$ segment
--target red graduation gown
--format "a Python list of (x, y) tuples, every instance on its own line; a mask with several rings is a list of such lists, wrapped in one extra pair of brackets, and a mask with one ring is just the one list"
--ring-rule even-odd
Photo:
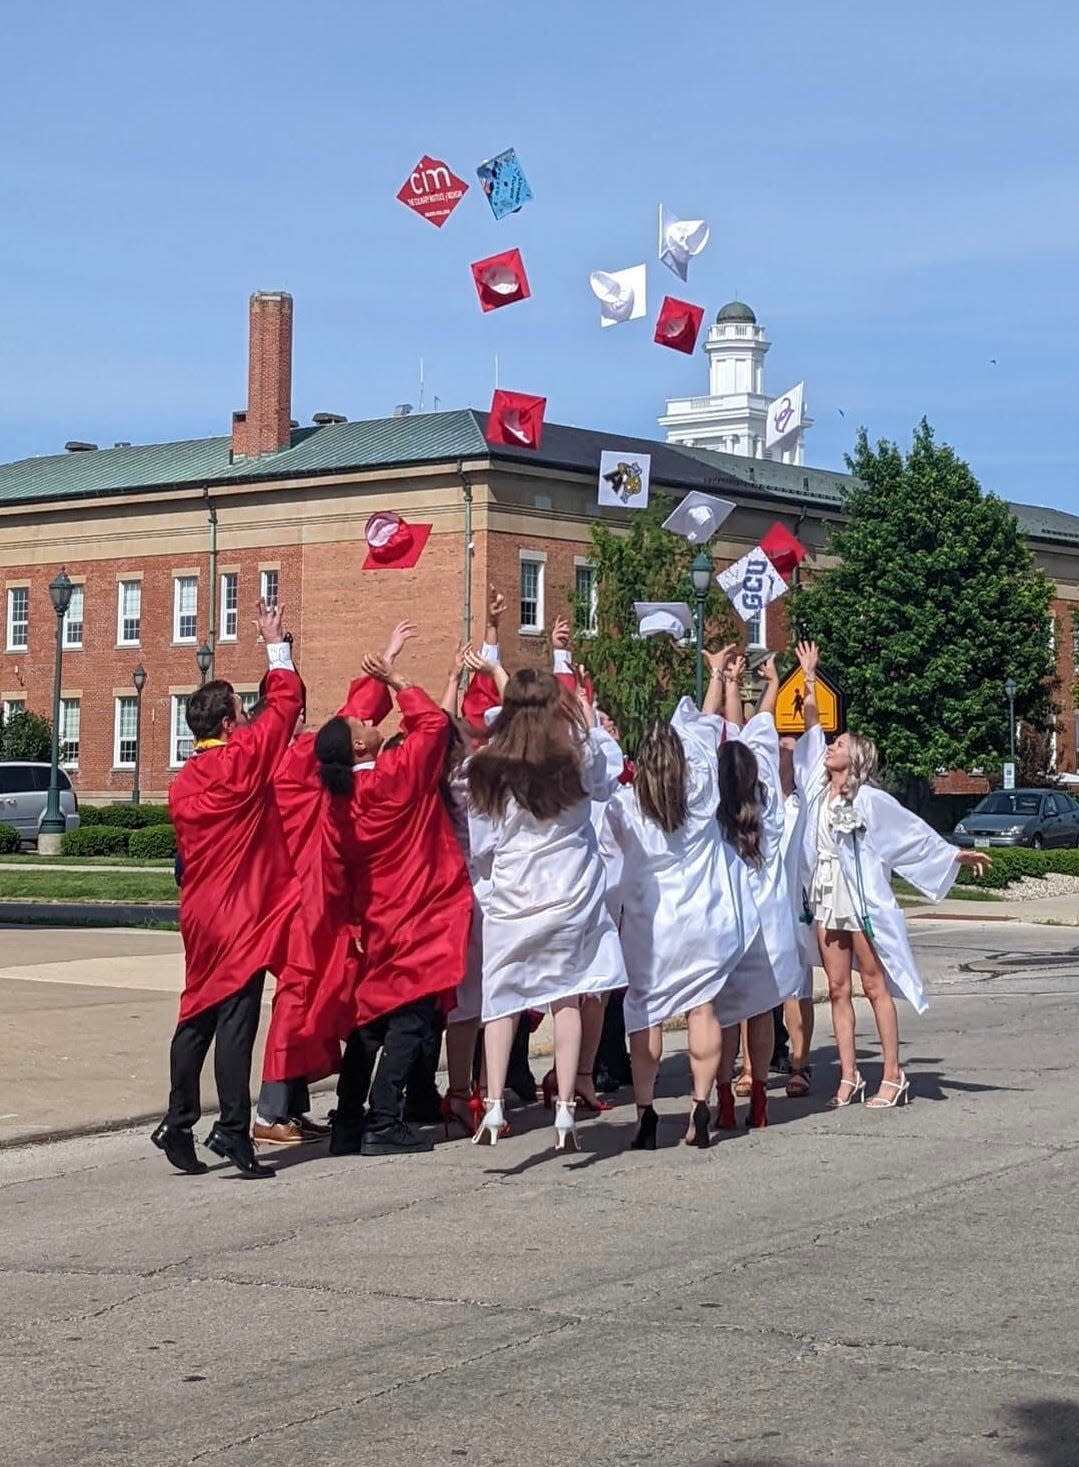
[(438, 787), (447, 747), (448, 717), (419, 687), (401, 690), (398, 701), (406, 738), (402, 745), (379, 756), (373, 768), (358, 771), (352, 803), (353, 831), (359, 860), (361, 967), (355, 1002), (355, 1023), (363, 1025), (421, 997), (445, 993), (450, 1001), (465, 970), (473, 904), (472, 884)]
[[(314, 750), (315, 735), (307, 732), (294, 741), (286, 752), (274, 777), (274, 794), (281, 817), (287, 849), (300, 882), (301, 900), (300, 920), (306, 932), (311, 961), (302, 953), (286, 963), (278, 978), (263, 1059), (264, 1081), (315, 1080), (337, 1071), (340, 1058), (340, 1041), (352, 1029), (352, 1003), (359, 960), (354, 939), (355, 913), (354, 873), (346, 868), (345, 848), (350, 840), (349, 801), (330, 797), (320, 781)], [(339, 715), (377, 723), (391, 711), (392, 704), (385, 685), (367, 677), (354, 680)]]
[(188, 760), (170, 788), (168, 802), (184, 873), (180, 904), (180, 923), (185, 951), (185, 985), (178, 1014), (182, 1021), (235, 994), (262, 968), (280, 974), (288, 955), (290, 938), (300, 903), (300, 888), (285, 843), (280, 816), (270, 782), (293, 733), (302, 705), (302, 686), (296, 672), (274, 668), (267, 677), (265, 712), (253, 723), (237, 728), (224, 744), (205, 749)]

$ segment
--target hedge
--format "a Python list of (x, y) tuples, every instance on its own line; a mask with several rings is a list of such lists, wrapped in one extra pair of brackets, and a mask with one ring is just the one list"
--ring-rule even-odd
[(147, 804), (122, 804), (102, 807), (89, 805), (80, 806), (80, 818), (82, 827), (107, 827), (133, 830), (171, 824), (167, 806)]
[(153, 825), (144, 829), (131, 831), (128, 847), (128, 853), (131, 857), (145, 860), (172, 859), (177, 852), (175, 833), (171, 825)]
[(1003, 888), (1025, 876), (1043, 877), (1051, 873), (1079, 876), (1079, 849), (1041, 850), (1016, 847), (991, 849), (985, 852), (990, 858), (990, 867), (985, 876), (977, 877), (968, 867), (960, 870), (959, 883), (995, 889)]
[(10, 854), (19, 852), (21, 848), (21, 838), (17, 829), (12, 825), (5, 823), (0, 823), (0, 854)]
[(89, 857), (95, 856), (127, 855), (131, 831), (120, 828), (96, 825), (91, 825), (85, 828), (81, 827), (64, 835), (62, 839), (62, 855)]

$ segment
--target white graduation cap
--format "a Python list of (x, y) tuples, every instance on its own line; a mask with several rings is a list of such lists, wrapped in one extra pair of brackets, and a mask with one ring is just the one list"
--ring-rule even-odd
[(615, 272), (593, 271), (590, 276), (590, 286), (601, 305), (601, 326), (607, 327), (640, 318), (646, 314), (646, 266), (643, 264)]
[(662, 524), (664, 528), (687, 539), (692, 544), (704, 544), (714, 536), (720, 527), (736, 507), (733, 502), (698, 491), (692, 491), (686, 496)]
[(670, 212), (661, 204), (659, 208), (659, 259), (683, 280), (687, 280), (688, 262), (702, 251), (708, 242), (711, 230), (704, 220), (683, 220)]
[(692, 614), (687, 603), (634, 602), (634, 612), (638, 619), (638, 632), (641, 637), (665, 634), (669, 635), (681, 642), (692, 629)]
[(769, 405), (767, 413), (765, 448), (772, 448), (794, 434), (802, 427), (804, 414), (804, 382), (799, 382), (796, 386), (772, 401)]

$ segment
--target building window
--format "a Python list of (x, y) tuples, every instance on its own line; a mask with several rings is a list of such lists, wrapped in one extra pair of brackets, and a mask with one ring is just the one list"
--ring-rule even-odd
[(138, 701), (135, 696), (115, 698), (114, 731), (114, 767), (121, 769), (133, 769), (135, 764), (138, 733)]
[(69, 605), (63, 621), (63, 644), (65, 648), (79, 649), (83, 646), (84, 590), (83, 585), (73, 585)]
[(2, 706), (2, 713), (3, 723), (6, 723), (13, 717), (26, 711), (26, 698), (13, 698), (4, 700)]
[(197, 639), (198, 581), (196, 576), (179, 576), (174, 579), (174, 614), (173, 637), (174, 643), (194, 643)]
[(597, 630), (597, 604), (598, 592), (596, 580), (595, 567), (588, 563), (579, 562), (575, 563), (575, 630), (581, 634), (594, 635)]
[(275, 569), (265, 569), (260, 572), (260, 597), (269, 607), (278, 604), (279, 594), (279, 571)]
[(238, 628), (238, 573), (226, 573), (221, 576), (220, 640), (236, 641)]
[(8, 590), (7, 601), (7, 639), (6, 646), (8, 651), (26, 651), (28, 647), (29, 609), (29, 587), (17, 587)]
[(766, 610), (762, 609), (758, 616), (746, 623), (747, 647), (762, 648), (766, 646)]
[(141, 637), (141, 594), (142, 586), (140, 581), (120, 581), (118, 593), (118, 616), (117, 641), (120, 646), (138, 645)]
[(254, 690), (237, 690), (238, 695), (245, 713), (249, 714), (254, 706), (259, 700), (259, 693), (257, 689)]
[(186, 716), (188, 701), (187, 695), (174, 695), (171, 700), (170, 767), (179, 767), (194, 754), (194, 737), (188, 726)]
[(67, 768), (77, 768), (79, 760), (80, 720), (80, 699), (62, 699), (60, 706), (59, 738), (60, 746), (60, 760)]
[(522, 553), (520, 564), (520, 630), (524, 632), (535, 632), (542, 631), (544, 622), (544, 560), (537, 558), (528, 558)]

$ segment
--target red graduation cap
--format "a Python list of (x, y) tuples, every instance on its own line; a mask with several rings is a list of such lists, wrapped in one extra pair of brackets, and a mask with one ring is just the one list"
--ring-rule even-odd
[(539, 448), (547, 399), (526, 394), (496, 389), (493, 396), (485, 435), (490, 443), (534, 450)]
[(482, 309), (486, 312), (529, 298), (531, 293), (522, 257), (518, 249), (511, 249), (474, 263), (470, 266)]
[(703, 308), (667, 295), (664, 299), (658, 315), (653, 340), (658, 344), (688, 354), (694, 351), (704, 315)]
[(368, 553), (361, 570), (406, 569), (416, 566), (433, 528), (430, 524), (408, 525), (400, 515), (392, 511), (377, 511), (367, 519), (364, 532)]
[(776, 522), (761, 539), (760, 547), (775, 568), (784, 579), (790, 576), (806, 557), (806, 551), (797, 538), (780, 523)]
[(485, 720), (485, 714), (491, 709), (501, 706), (501, 699), (493, 676), (489, 673), (475, 673), (461, 699), (461, 715), (475, 732), (486, 737), (489, 732)]
[(444, 161), (423, 155), (397, 194), (399, 201), (440, 229), (469, 187), (468, 183), (456, 176)]

